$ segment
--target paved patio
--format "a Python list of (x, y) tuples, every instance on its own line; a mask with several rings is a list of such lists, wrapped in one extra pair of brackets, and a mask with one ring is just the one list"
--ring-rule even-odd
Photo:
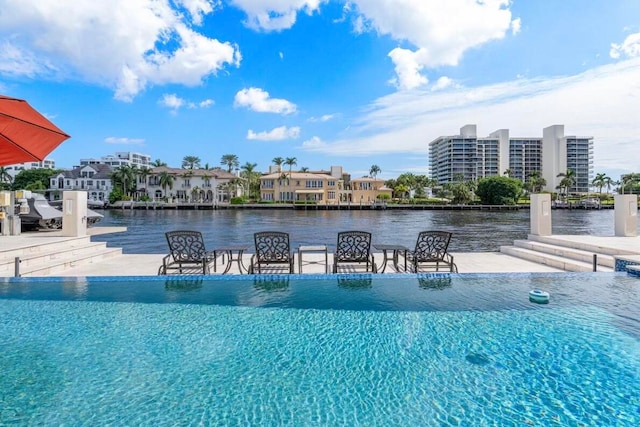
[[(118, 276), (129, 275), (134, 276), (157, 275), (159, 267), (162, 263), (163, 254), (123, 254), (98, 262), (70, 267), (56, 276)], [(460, 273), (498, 273), (521, 272), (559, 272), (564, 271), (549, 266), (511, 256), (498, 252), (467, 252), (463, 253), (452, 253)], [(622, 254), (635, 254), (640, 256), (640, 237), (589, 236), (575, 235), (551, 236), (559, 241), (570, 242), (575, 245), (597, 246)], [(63, 242), (69, 238), (61, 236), (59, 231), (49, 233), (26, 233), (19, 236), (0, 236), (0, 251), (52, 242)], [(325, 266), (321, 264), (310, 264), (303, 267), (302, 274), (320, 274), (325, 272)], [(125, 228), (115, 228), (97, 227), (88, 230), (90, 235), (125, 231)], [(305, 260), (324, 261), (324, 254), (305, 254)], [(390, 262), (384, 273), (403, 272), (402, 259), (399, 272)], [(233, 262), (228, 274), (240, 274), (237, 262)], [(243, 262), (246, 267), (250, 264), (251, 253), (244, 253)], [(382, 263), (382, 253), (374, 253), (377, 265)], [(299, 273), (298, 262), (296, 253), (295, 273)], [(218, 259), (218, 274), (224, 270), (225, 264), (222, 269)], [(331, 253), (329, 255), (329, 272), (332, 265)]]

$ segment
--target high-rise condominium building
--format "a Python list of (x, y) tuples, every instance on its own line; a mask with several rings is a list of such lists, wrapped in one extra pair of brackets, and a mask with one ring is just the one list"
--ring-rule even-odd
[(39, 169), (44, 168), (51, 169), (55, 169), (55, 161), (47, 158), (42, 161), (28, 162), (18, 164), (14, 164), (5, 166), (5, 170), (14, 178), (20, 171), (24, 170)]
[(562, 178), (558, 176), (570, 170), (574, 172), (574, 184), (568, 191), (573, 192), (588, 192), (593, 175), (593, 137), (564, 136), (564, 125), (554, 125), (543, 129), (543, 137), (509, 137), (509, 129), (501, 129), (492, 133), (487, 137), (477, 137), (476, 125), (467, 125), (461, 128), (459, 135), (438, 137), (429, 144), (431, 176), (441, 184), (464, 180), (475, 180), (485, 177), (502, 175), (509, 171), (510, 176), (525, 181), (534, 172), (539, 172), (547, 184), (544, 190), (555, 191)]
[(116, 152), (115, 155), (110, 155), (104, 156), (98, 159), (92, 158), (80, 160), (80, 166), (84, 166), (98, 164), (103, 164), (110, 165), (113, 169), (123, 166), (150, 167), (151, 159), (150, 155), (133, 152)]

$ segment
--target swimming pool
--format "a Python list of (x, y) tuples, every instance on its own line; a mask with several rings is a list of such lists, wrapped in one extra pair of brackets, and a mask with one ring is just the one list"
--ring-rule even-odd
[[(640, 425), (640, 280), (623, 274), (558, 274), (461, 275), (237, 276), (228, 277), (47, 279), (0, 279), (0, 424), (97, 425), (472, 425)], [(546, 306), (528, 302), (528, 290), (536, 288), (550, 292), (552, 300)]]

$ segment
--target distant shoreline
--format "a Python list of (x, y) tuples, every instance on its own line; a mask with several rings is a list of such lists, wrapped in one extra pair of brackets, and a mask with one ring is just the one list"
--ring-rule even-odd
[[(471, 205), (449, 204), (445, 205), (429, 204), (422, 205), (418, 204), (361, 204), (321, 205), (287, 204), (239, 204), (183, 203), (147, 202), (117, 202), (116, 204), (105, 207), (106, 209), (135, 210), (162, 210), (166, 209), (181, 210), (225, 210), (234, 209), (293, 210), (431, 210), (454, 211), (507, 211), (528, 210), (530, 205)], [(613, 205), (604, 205), (597, 208), (580, 206), (562, 207), (555, 207), (552, 209), (590, 210), (607, 209), (613, 209)]]

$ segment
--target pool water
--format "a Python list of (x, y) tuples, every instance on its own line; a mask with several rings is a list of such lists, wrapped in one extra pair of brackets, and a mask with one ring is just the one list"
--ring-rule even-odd
[[(150, 279), (7, 279), (0, 284), (0, 424), (89, 425), (447, 425), (560, 425), (640, 425), (640, 280), (620, 274), (560, 274), (487, 275), (281, 276), (266, 278)], [(536, 288), (551, 293), (549, 305), (528, 302), (528, 290)]]

